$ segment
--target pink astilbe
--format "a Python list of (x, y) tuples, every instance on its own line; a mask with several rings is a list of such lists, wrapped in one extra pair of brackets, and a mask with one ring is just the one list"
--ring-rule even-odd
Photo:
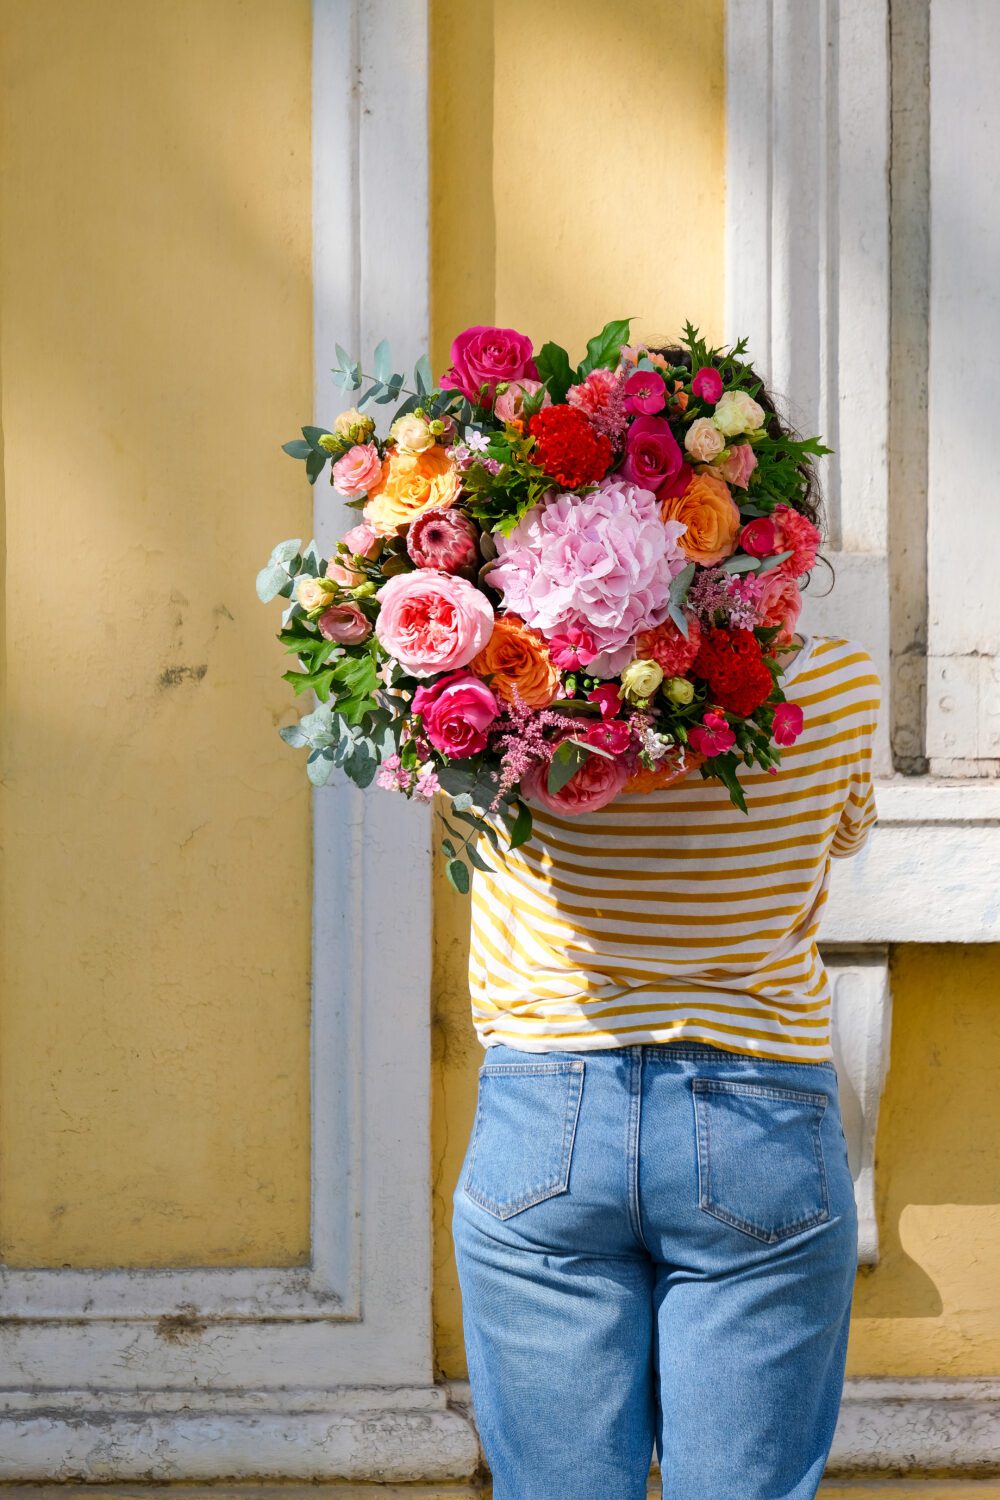
[(625, 391), (626, 377), (606, 368), (598, 368), (591, 372), (582, 383), (568, 388), (566, 401), (584, 414), (596, 431), (603, 433), (617, 447), (627, 427), (628, 417), (625, 407)]
[(713, 623), (719, 612), (733, 629), (752, 629), (761, 621), (761, 601), (764, 588), (763, 581), (754, 574), (733, 575), (720, 568), (707, 568), (699, 571), (688, 592), (686, 604), (697, 618), (706, 623)]

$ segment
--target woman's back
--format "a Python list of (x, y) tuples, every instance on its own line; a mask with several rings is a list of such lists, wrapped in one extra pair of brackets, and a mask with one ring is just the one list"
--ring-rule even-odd
[(816, 941), (828, 884), (830, 857), (855, 853), (876, 818), (870, 771), (872, 741), (879, 704), (879, 680), (865, 648), (841, 638), (811, 637), (784, 674), (785, 693), (804, 713), (804, 730), (773, 775), (756, 769), (741, 775), (749, 813), (734, 808), (724, 787), (695, 774), (663, 790), (626, 796), (580, 818), (562, 818), (533, 806), (534, 832), (525, 846), (500, 858), (483, 839), (479, 850), (492, 870), (475, 874), (469, 975), (475, 1027), (484, 1046), (500, 1043), (530, 1051), (583, 1050), (686, 1038), (766, 1057), (818, 1062), (831, 1058), (830, 993)]

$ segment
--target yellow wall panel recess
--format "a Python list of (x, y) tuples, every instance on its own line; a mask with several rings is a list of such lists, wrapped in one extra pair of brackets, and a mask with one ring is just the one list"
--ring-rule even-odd
[(0, 1163), (0, 1248), (10, 1266), (297, 1265), (308, 1253), (309, 796), (301, 767), (274, 732), (289, 709), (273, 615), (255, 601), (252, 579), (282, 526), (309, 536), (309, 501), (300, 472), (278, 450), (311, 405), (310, 5), (304, 0), (100, 0), (3, 0), (2, 348), (7, 666), (2, 709), (3, 947)]

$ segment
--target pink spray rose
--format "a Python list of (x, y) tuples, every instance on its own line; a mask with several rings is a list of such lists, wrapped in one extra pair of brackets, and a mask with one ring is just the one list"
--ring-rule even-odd
[(658, 491), (665, 481), (676, 475), (683, 462), (682, 452), (666, 419), (656, 416), (639, 416), (629, 427), (626, 442), (626, 452), (621, 472), (623, 478), (654, 492)]
[(788, 702), (778, 703), (774, 713), (772, 732), (774, 741), (778, 746), (787, 747), (794, 743), (803, 731), (804, 715), (800, 705)]
[(742, 528), (739, 537), (739, 543), (750, 556), (760, 559), (773, 555), (778, 551), (778, 532), (774, 521), (769, 517), (758, 517), (745, 524)]
[[(380, 540), (377, 535), (367, 523), (361, 522), (346, 532), (341, 540), (346, 544), (349, 554), (372, 558)], [(363, 575), (347, 564), (336, 559), (348, 555), (334, 552), (325, 568), (326, 576), (345, 587), (353, 587), (363, 581)]]
[[(521, 379), (510, 384), (507, 389), (496, 397), (494, 408), (495, 415), (501, 422), (511, 422), (524, 419), (524, 398), (536, 396), (542, 388), (541, 382), (533, 379)], [(552, 404), (551, 397), (546, 389), (540, 408), (544, 409)]]
[(340, 494), (350, 499), (367, 492), (382, 478), (382, 461), (374, 442), (354, 445), (333, 465), (332, 476), (334, 485)]
[(494, 613), (487, 596), (466, 579), (430, 568), (391, 576), (375, 595), (381, 607), (374, 631), (387, 652), (414, 676), (425, 677), (466, 665), (483, 648), (493, 632)]
[(349, 645), (357, 644), (366, 639), (372, 631), (372, 625), (358, 604), (352, 602), (330, 606), (318, 619), (318, 631), (325, 639)]
[(721, 397), (723, 390), (723, 382), (718, 370), (712, 367), (702, 367), (696, 373), (692, 382), (692, 391), (694, 395), (710, 405), (715, 405)]
[(758, 461), (753, 449), (749, 444), (738, 444), (731, 448), (727, 458), (717, 465), (719, 472), (730, 485), (746, 490), (751, 475), (757, 466)]
[(662, 376), (655, 372), (637, 370), (627, 379), (624, 389), (626, 410), (636, 415), (651, 415), (661, 411), (666, 403), (666, 387)]
[(452, 365), (439, 382), (443, 389), (458, 389), (474, 404), (480, 403), (482, 386), (487, 386), (486, 401), (492, 397), (499, 382), (512, 382), (527, 376), (535, 381), (539, 373), (532, 357), (533, 347), (530, 339), (514, 330), (476, 325), (459, 334), (453, 342), (451, 350)]
[(486, 683), (464, 671), (456, 671), (437, 679), (430, 685), (417, 687), (412, 702), (412, 713), (422, 715), (423, 732), (437, 750), (453, 759), (466, 758), (486, 749), (488, 730), (499, 711), (497, 699)]
[(775, 639), (778, 644), (785, 644), (791, 642), (801, 609), (801, 595), (795, 578), (787, 576), (780, 566), (759, 577), (759, 599), (758, 606), (760, 623), (766, 627), (781, 626), (779, 633)]
[(619, 793), (628, 777), (627, 763), (624, 758), (610, 759), (600, 754), (591, 754), (558, 793), (550, 793), (547, 788), (548, 763), (536, 763), (521, 780), (521, 794), (560, 816), (578, 816), (597, 809), (612, 801)]
[(732, 748), (736, 741), (736, 736), (723, 715), (714, 711), (707, 711), (703, 717), (702, 724), (693, 727), (689, 732), (689, 742), (696, 752), (710, 758), (726, 752)]
[(468, 516), (457, 510), (429, 509), (418, 516), (411, 524), (406, 534), (406, 547), (411, 560), (420, 568), (434, 568), (450, 574), (476, 575), (481, 562), (477, 527)]

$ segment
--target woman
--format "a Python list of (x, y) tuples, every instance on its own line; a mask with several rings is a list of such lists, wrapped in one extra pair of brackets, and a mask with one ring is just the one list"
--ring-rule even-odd
[[(491, 872), (474, 877), (470, 980), (475, 1028), (486, 1049), (475, 1120), (454, 1197), (453, 1226), (473, 1402), (497, 1500), (642, 1500), (654, 1444), (669, 1500), (804, 1500), (815, 1495), (831, 1445), (842, 1392), (857, 1251), (857, 1219), (831, 1050), (829, 985), (816, 944), (832, 857), (855, 854), (876, 819), (869, 762), (879, 703), (879, 682), (865, 649), (844, 638), (794, 636), (782, 681), (787, 698), (804, 709), (805, 729), (774, 774), (744, 773), (748, 815), (735, 810), (723, 785), (694, 775), (657, 792), (627, 795), (577, 820), (535, 807), (532, 839), (502, 862), (480, 843)], [(784, 430), (762, 392), (773, 436)]]

